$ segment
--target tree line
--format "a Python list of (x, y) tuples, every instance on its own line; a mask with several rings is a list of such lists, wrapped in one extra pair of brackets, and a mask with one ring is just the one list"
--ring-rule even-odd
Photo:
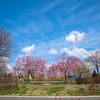
[[(64, 53), (60, 56), (56, 57), (55, 61), (54, 61), (51, 65), (47, 70), (46, 64), (47, 66), (47, 59), (46, 61), (43, 57), (35, 58), (34, 56), (24, 55), (22, 57), (18, 58), (13, 67), (12, 71), (12, 75), (14, 76), (23, 75), (25, 77), (27, 77), (27, 82), (29, 82), (29, 76), (30, 74), (34, 77), (36, 78), (38, 76), (42, 76), (44, 80), (46, 78), (45, 76), (45, 72), (46, 72), (48, 77), (50, 78), (55, 76), (56, 78), (64, 76), (65, 78), (65, 83), (66, 81), (66, 77), (72, 74), (73, 73), (77, 73), (81, 78), (83, 72), (84, 73), (88, 74), (90, 72), (89, 67), (87, 64), (85, 64), (80, 60), (76, 57), (74, 56), (67, 57), (66, 53)], [(4, 30), (4, 27), (0, 27), (0, 74), (5, 73), (7, 69), (7, 64), (9, 59), (10, 61), (12, 53), (16, 51), (17, 50), (13, 44), (13, 38), (11, 38), (11, 33)], [(100, 58), (100, 51), (96, 51), (95, 53), (91, 53), (85, 60), (88, 64), (93, 64), (90, 66), (95, 66), (95, 67), (97, 71), (99, 77)]]

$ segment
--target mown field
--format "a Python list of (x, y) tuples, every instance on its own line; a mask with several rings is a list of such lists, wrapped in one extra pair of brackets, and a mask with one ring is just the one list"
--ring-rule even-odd
[(12, 88), (0, 89), (0, 95), (4, 95), (17, 96), (83, 96), (81, 95), (85, 96), (96, 95), (100, 95), (100, 90), (94, 90), (96, 91), (93, 90), (88, 92), (88, 90), (87, 92), (88, 87), (40, 87), (36, 88), (32, 87), (33, 88), (28, 88), (25, 86), (17, 87), (19, 86)]
[[(98, 88), (94, 90), (94, 89), (89, 91), (89, 86), (81, 86), (82, 84), (79, 86), (74, 87), (76, 86), (74, 85), (80, 85), (75, 82), (66, 82), (68, 83), (62, 82), (45, 82), (41, 81), (43, 82), (35, 82), (31, 83), (33, 82), (27, 83), (28, 82), (23, 83), (19, 83), (17, 87), (1, 88), (0, 89), (0, 95), (4, 95), (17, 96), (87, 96), (94, 95), (92, 96), (96, 95), (100, 95), (100, 87), (96, 87)], [(64, 85), (71, 85), (71, 88), (70, 86), (68, 87), (64, 87)], [(59, 87), (48, 87), (50, 86), (61, 86)], [(28, 86), (38, 86), (36, 87), (26, 87)], [(39, 87), (41, 86), (49, 86), (47, 87)]]

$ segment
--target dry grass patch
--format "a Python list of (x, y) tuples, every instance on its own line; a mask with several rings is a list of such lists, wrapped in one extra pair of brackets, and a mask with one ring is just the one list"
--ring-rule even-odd
[(100, 87), (92, 87), (90, 91), (89, 87), (83, 87), (85, 88), (81, 87), (83, 88), (79, 88), (77, 91), (78, 94), (86, 96), (89, 96), (94, 95), (92, 96), (100, 95)]
[[(35, 96), (65, 96), (78, 95), (76, 92), (77, 91), (77, 87), (43, 87), (39, 88), (36, 89), (32, 88), (29, 90), (33, 92), (32, 93), (31, 95)], [(29, 93), (26, 94), (30, 95)], [(27, 90), (27, 92), (28, 92), (28, 91)]]

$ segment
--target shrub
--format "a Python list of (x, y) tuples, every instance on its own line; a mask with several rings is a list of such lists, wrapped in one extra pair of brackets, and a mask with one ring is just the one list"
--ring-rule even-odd
[(7, 87), (14, 87), (18, 85), (18, 79), (17, 79), (13, 77), (0, 77), (0, 86), (4, 88)]
[(60, 81), (61, 80), (59, 76), (56, 80)]
[(83, 84), (92, 83), (90, 82), (95, 83), (100, 83), (100, 77), (93, 77), (89, 78), (77, 78), (75, 79), (78, 84), (80, 84), (85, 83)]
[(83, 78), (76, 78), (75, 80), (78, 84), (82, 84), (83, 82)]
[(90, 83), (90, 78), (84, 78), (84, 82), (82, 83), (86, 84)]
[(100, 77), (94, 77), (90, 79), (90, 82), (96, 83), (100, 83)]
[(36, 80), (38, 81), (42, 81), (44, 79), (41, 77), (37, 77)]
[(52, 81), (57, 79), (56, 78), (54, 75), (51, 79)]
[(23, 78), (24, 81), (27, 81), (27, 78)]
[(86, 84), (90, 82), (90, 79), (88, 78), (77, 78), (75, 79), (78, 84), (82, 84), (82, 83)]
[(61, 80), (64, 81), (64, 76), (63, 77), (62, 75)]
[(45, 80), (50, 81), (51, 79), (49, 77)]
[[(29, 79), (29, 81), (34, 81), (36, 79)], [(24, 81), (27, 81), (27, 78), (23, 78)]]
[(93, 90), (100, 90), (99, 86), (100, 82), (100, 77), (94, 77), (90, 79), (90, 84), (88, 88), (90, 90), (88, 91)]
[(34, 81), (36, 79), (29, 79), (29, 81)]
[[(56, 78), (55, 76), (50, 79), (49, 77), (45, 80), (50, 81), (64, 81), (64, 77), (63, 75), (60, 79), (60, 77)], [(68, 79), (67, 77), (66, 80)]]

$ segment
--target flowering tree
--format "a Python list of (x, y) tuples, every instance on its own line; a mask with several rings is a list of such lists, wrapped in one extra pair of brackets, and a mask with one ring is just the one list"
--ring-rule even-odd
[(57, 64), (56, 69), (57, 69), (62, 72), (65, 77), (65, 83), (66, 81), (66, 75), (70, 75), (73, 70), (74, 69), (78, 66), (82, 65), (83, 64), (77, 57), (73, 56), (70, 56), (68, 59), (65, 53), (63, 53), (61, 57), (59, 55), (56, 60), (57, 62)]
[(80, 61), (77, 57), (73, 56), (70, 56), (68, 59), (65, 53), (63, 53), (63, 54), (60, 58), (60, 56), (57, 57), (56, 62), (57, 63), (53, 62), (55, 63), (52, 63), (51, 67), (49, 67), (49, 69), (47, 71), (48, 78), (49, 76), (50, 78), (54, 76), (56, 76), (56, 78), (60, 76), (61, 78), (61, 76), (65, 76), (65, 83), (66, 81), (66, 75), (70, 75), (73, 70), (74, 69), (78, 67), (79, 66), (85, 65), (83, 64), (84, 63)]
[(47, 61), (45, 60), (41, 57), (37, 59), (33, 56), (30, 57), (28, 54), (27, 56), (25, 55), (20, 58), (18, 58), (14, 66), (14, 75), (18, 75), (17, 76), (20, 74), (21, 76), (21, 74), (26, 77), (27, 77), (27, 82), (29, 82), (29, 75), (32, 71), (34, 73), (32, 74), (34, 78), (35, 76), (35, 78), (40, 75), (44, 78), (45, 78), (45, 73), (44, 72), (46, 68), (45, 65)]
[(86, 58), (88, 59), (84, 60), (94, 65), (97, 70), (98, 75), (99, 75), (99, 71), (100, 63), (100, 51), (96, 51), (95, 53), (90, 53), (92, 54), (88, 57)]
[(60, 73), (58, 69), (57, 68), (57, 64), (54, 62), (53, 62), (47, 71), (47, 75), (51, 80), (52, 77), (56, 77), (56, 78), (60, 77), (60, 79), (62, 75), (63, 75), (61, 71)]

